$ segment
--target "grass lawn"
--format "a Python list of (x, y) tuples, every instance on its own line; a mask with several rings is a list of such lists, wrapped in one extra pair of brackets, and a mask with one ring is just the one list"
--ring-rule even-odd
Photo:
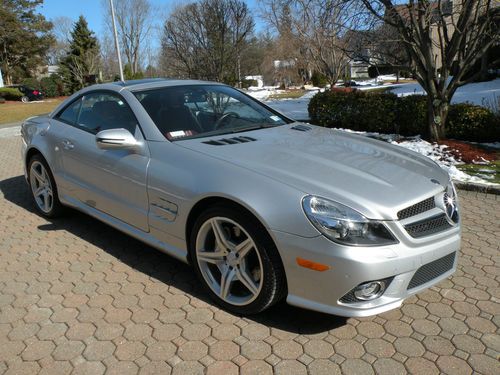
[(29, 117), (49, 113), (66, 98), (64, 96), (59, 98), (52, 98), (37, 102), (23, 103), (19, 101), (8, 101), (0, 105), (0, 125), (8, 123), (19, 122)]
[(485, 165), (471, 164), (457, 165), (457, 168), (470, 175), (479, 177), (489, 182), (500, 184), (500, 160), (497, 160)]
[(287, 99), (296, 99), (301, 97), (307, 92), (304, 90), (288, 90), (284, 92), (278, 92), (269, 96), (267, 100)]

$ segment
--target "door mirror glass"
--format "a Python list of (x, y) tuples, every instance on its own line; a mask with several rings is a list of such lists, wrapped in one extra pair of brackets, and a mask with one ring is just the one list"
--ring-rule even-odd
[(132, 134), (128, 130), (121, 128), (117, 129), (113, 129), (105, 130), (98, 132), (95, 137), (97, 146), (101, 149), (108, 150), (123, 149), (135, 151), (139, 148), (140, 144)]

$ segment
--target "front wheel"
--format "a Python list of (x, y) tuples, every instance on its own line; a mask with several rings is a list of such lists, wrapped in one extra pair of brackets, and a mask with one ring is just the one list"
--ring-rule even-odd
[(250, 215), (235, 209), (219, 206), (207, 210), (199, 217), (194, 226), (190, 241), (191, 259), (199, 278), (213, 299), (224, 308), (239, 314), (254, 314), (263, 311), (278, 301), (284, 296), (286, 285), (283, 267), (277, 251), (274, 244), (258, 221)]
[(27, 96), (23, 96), (22, 95), (21, 100), (23, 103), (28, 103), (30, 101), (28, 97)]

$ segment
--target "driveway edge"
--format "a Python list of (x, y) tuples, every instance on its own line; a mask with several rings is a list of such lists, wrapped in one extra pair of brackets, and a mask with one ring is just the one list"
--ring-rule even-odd
[(454, 181), (455, 187), (460, 190), (468, 191), (486, 194), (495, 195), (500, 195), (500, 185), (489, 185), (473, 183), (466, 182)]

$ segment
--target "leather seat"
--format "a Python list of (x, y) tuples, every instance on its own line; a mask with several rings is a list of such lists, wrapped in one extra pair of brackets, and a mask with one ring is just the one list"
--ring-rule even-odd
[(203, 132), (201, 127), (189, 108), (184, 105), (184, 95), (182, 92), (169, 92), (165, 97), (164, 106), (159, 112), (157, 125), (163, 134), (169, 133), (174, 131), (187, 130), (192, 130), (198, 133)]

